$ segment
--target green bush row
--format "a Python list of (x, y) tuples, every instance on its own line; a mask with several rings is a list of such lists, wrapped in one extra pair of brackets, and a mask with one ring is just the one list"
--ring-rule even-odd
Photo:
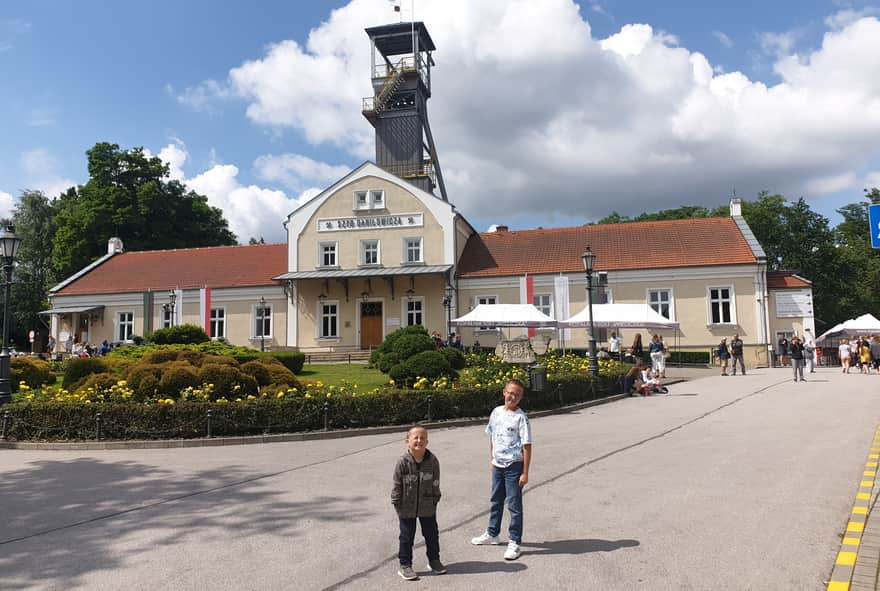
[[(179, 402), (174, 405), (149, 405), (130, 403), (87, 405), (15, 402), (5, 407), (13, 417), (7, 428), (7, 437), (12, 440), (95, 440), (97, 430), (96, 413), (100, 412), (102, 438), (119, 439), (197, 438), (206, 436), (208, 410), (212, 411), (212, 436), (233, 436), (321, 430), (324, 426), (324, 405), (327, 404), (329, 428), (344, 429), (398, 424), (402, 425), (426, 421), (487, 416), (494, 407), (504, 402), (498, 387), (471, 390), (432, 390), (428, 391), (394, 390), (367, 395), (320, 398), (293, 397), (260, 399), (236, 404), (215, 404), (204, 402)], [(528, 392), (521, 405), (526, 411), (541, 410), (602, 397), (618, 391), (616, 380), (601, 378), (594, 381), (587, 376), (553, 384), (544, 392)]]

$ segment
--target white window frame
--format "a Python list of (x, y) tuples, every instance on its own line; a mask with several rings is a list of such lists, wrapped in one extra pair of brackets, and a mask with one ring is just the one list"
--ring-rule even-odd
[(160, 308), (160, 312), (162, 328), (169, 328), (173, 326), (173, 321), (174, 311), (173, 307), (169, 304), (165, 304)]
[[(707, 317), (707, 325), (711, 326), (720, 325), (728, 326), (737, 324), (736, 309), (736, 301), (734, 285), (711, 285), (706, 287)], [(719, 290), (719, 298), (718, 302), (723, 302), (724, 300), (720, 299), (720, 291), (726, 289), (729, 291), (730, 313), (730, 319), (727, 323), (723, 321), (723, 314), (719, 322), (714, 322), (712, 315), (712, 307), (713, 301), (711, 296), (712, 290)], [(719, 312), (722, 310), (719, 307)]]
[[(328, 340), (334, 340), (338, 341), (340, 338), (340, 309), (339, 300), (324, 299), (317, 303), (316, 317), (318, 321), (316, 327), (316, 335), (317, 339)], [(335, 313), (326, 315), (335, 318), (335, 335), (324, 335), (324, 321), (325, 315), (323, 307), (329, 305), (335, 306)]]
[(409, 309), (409, 303), (418, 303), (420, 307), (417, 313), (421, 316), (422, 322), (418, 323), (425, 327), (426, 308), (424, 297), (418, 296), (420, 297), (403, 298), (402, 305), (402, 315), (403, 321), (402, 326), (410, 326), (409, 320), (411, 311)]
[(370, 190), (359, 190), (354, 192), (353, 197), (353, 210), (358, 211), (370, 210)]
[[(402, 265), (408, 265), (420, 264), (424, 263), (424, 242), (422, 237), (405, 237), (403, 240), (403, 257)], [(410, 260), (410, 245), (416, 242), (418, 243), (418, 260)]]
[[(541, 311), (552, 318), (555, 318), (554, 302), (554, 298), (552, 293), (533, 293), (533, 299), (532, 304)], [(548, 302), (546, 306), (547, 310), (545, 313), (543, 305), (539, 306), (535, 303), (535, 298), (547, 298)]]
[[(209, 336), (213, 339), (226, 338), (226, 333), (225, 329), (226, 325), (226, 314), (225, 316), (226, 308), (224, 307), (212, 307), (209, 312), (209, 325), (208, 330)], [(215, 324), (217, 328), (222, 330), (215, 330)], [(219, 312), (220, 313), (215, 316), (215, 312)], [(211, 332), (216, 333), (212, 337)]]
[[(251, 339), (259, 339), (261, 336), (265, 339), (272, 339), (274, 334), (274, 307), (272, 303), (267, 302), (262, 306), (259, 304), (252, 304), (251, 309), (251, 331)], [(269, 311), (268, 321), (269, 325), (269, 333), (261, 335), (257, 333), (258, 311), (258, 310), (264, 309)], [(264, 321), (265, 319), (265, 312), (264, 314)]]
[(369, 208), (374, 210), (385, 209), (385, 191), (382, 189), (371, 189), (369, 192)]
[[(360, 259), (360, 266), (371, 267), (375, 267), (381, 265), (381, 243), (379, 239), (368, 239), (360, 241), (360, 251), (359, 255)], [(370, 245), (375, 243), (376, 251), (376, 263), (368, 263), (366, 260), (367, 245)]]
[[(339, 250), (338, 241), (322, 241), (318, 243), (318, 257), (317, 266), (320, 268), (339, 268)], [(333, 258), (334, 262), (331, 264), (325, 264), (324, 260), (325, 258), (325, 249), (333, 248)]]
[[(492, 305), (496, 305), (500, 303), (500, 298), (496, 295), (487, 295), (478, 295), (474, 297), (474, 307), (481, 304)], [(474, 333), (496, 333), (500, 332), (500, 328), (496, 327), (480, 326), (474, 329)], [(482, 301), (480, 300), (494, 300), (492, 301)]]
[[(650, 287), (646, 289), (646, 302), (648, 306), (654, 309), (652, 304), (651, 297), (652, 292), (659, 293), (664, 292), (668, 292), (668, 301), (665, 303), (668, 304), (670, 317), (669, 315), (668, 319), (675, 322), (674, 290), (670, 287)], [(656, 306), (660, 307), (664, 304), (659, 298)], [(655, 310), (660, 314), (663, 315), (659, 310)], [(710, 318), (711, 316), (711, 305), (710, 307)]]
[[(116, 315), (116, 336), (119, 342), (132, 342), (134, 334), (134, 311), (118, 311)], [(123, 326), (128, 326), (127, 336), (123, 336)], [(123, 315), (129, 316), (127, 319), (123, 320)]]

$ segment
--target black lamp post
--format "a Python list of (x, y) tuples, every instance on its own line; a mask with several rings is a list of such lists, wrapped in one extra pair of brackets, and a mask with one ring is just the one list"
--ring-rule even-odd
[(170, 322), (171, 326), (175, 326), (176, 302), (177, 296), (174, 290), (171, 290), (169, 294), (170, 304), (169, 303), (170, 313)]
[(594, 376), (598, 376), (599, 372), (596, 348), (596, 344), (594, 335), (592, 291), (592, 275), (596, 256), (591, 250), (588, 245), (581, 258), (582, 258), (587, 281), (588, 327), (589, 334), (588, 349), (589, 361), (588, 365), (589, 373)]
[(442, 303), (446, 311), (446, 325), (447, 345), (451, 346), (450, 332), (451, 328), (451, 317), (452, 303), (454, 296), (455, 288), (450, 284), (448, 284), (445, 289), (445, 293), (443, 298)]
[(265, 298), (261, 296), (260, 301), (260, 343), (260, 348), (261, 352), (265, 352), (265, 325), (266, 309), (265, 305), (266, 303)]
[(4, 294), (3, 313), (2, 346), (0, 350), (0, 404), (11, 402), (11, 376), (10, 355), (8, 347), (9, 319), (9, 306), (11, 294), (12, 277), (14, 258), (22, 239), (15, 236), (13, 226), (7, 226), (0, 234), (0, 257), (4, 273)]

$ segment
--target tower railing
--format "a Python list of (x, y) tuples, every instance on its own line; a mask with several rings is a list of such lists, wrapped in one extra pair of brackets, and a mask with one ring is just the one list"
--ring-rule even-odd
[(391, 165), (385, 164), (380, 167), (398, 177), (404, 179), (429, 178), (435, 187), (437, 183), (436, 173), (433, 162), (427, 159), (415, 164), (405, 163)]
[(362, 112), (367, 113), (385, 111), (386, 103), (402, 83), (404, 74), (417, 71), (423, 83), (427, 86), (427, 68), (421, 55), (403, 57), (395, 64), (383, 64), (375, 66), (373, 73), (373, 80), (384, 79), (382, 86), (373, 97), (363, 97), (362, 102)]

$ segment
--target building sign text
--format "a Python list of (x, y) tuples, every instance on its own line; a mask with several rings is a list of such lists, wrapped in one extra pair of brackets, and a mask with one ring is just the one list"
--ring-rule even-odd
[(394, 214), (367, 216), (359, 216), (318, 219), (318, 232), (388, 228), (407, 228), (423, 226), (424, 221), (422, 213), (411, 213), (407, 214)]

